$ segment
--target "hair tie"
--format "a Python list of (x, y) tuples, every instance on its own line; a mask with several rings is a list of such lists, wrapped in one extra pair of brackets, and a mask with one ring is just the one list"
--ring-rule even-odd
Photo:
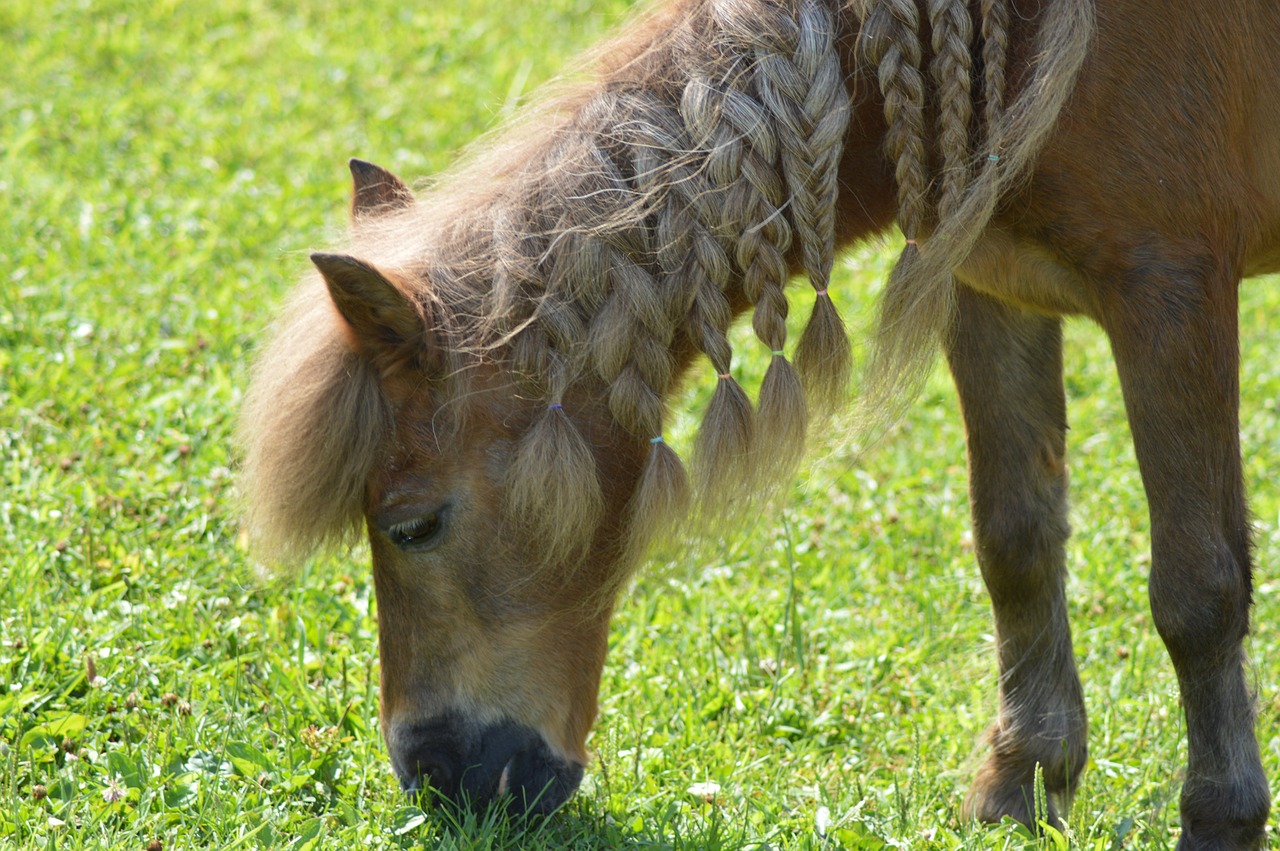
[(664, 439), (662, 435), (657, 435), (659, 436), (652, 437), (649, 442), (652, 444), (659, 444), (664, 443)]
[(1000, 159), (999, 155), (995, 153), (988, 154), (988, 160), (993, 163), (997, 163)]
[(914, 239), (906, 239), (905, 242), (906, 245), (918, 247), (917, 241)]
[(732, 378), (732, 375), (729, 373), (722, 374), (717, 374), (717, 378), (720, 380), (728, 380)]
[(563, 404), (556, 402), (558, 403), (553, 403), (548, 406), (548, 410), (553, 411), (559, 410), (563, 410)]
[(827, 288), (823, 288), (816, 291), (816, 296), (821, 297), (825, 296), (829, 297)]
[(780, 349), (778, 350), (772, 350), (771, 355), (777, 357), (785, 357), (785, 352)]

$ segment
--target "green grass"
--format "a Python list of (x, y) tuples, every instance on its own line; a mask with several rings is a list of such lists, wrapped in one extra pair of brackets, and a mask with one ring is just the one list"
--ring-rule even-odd
[[(618, 611), (585, 787), (560, 816), (528, 834), (494, 821), (457, 823), (411, 806), (397, 790), (377, 731), (376, 607), (365, 552), (320, 559), (289, 581), (261, 577), (243, 550), (237, 529), (231, 432), (256, 341), (313, 247), (325, 245), (344, 227), (348, 156), (364, 156), (413, 179), (433, 172), (624, 12), (624, 0), (436, 0), (415, 4), (230, 0), (220, 3), (9, 1), (0, 6), (0, 197), (0, 746), (0, 845), (22, 848), (291, 847), (983, 848), (1034, 845), (1019, 828), (967, 826), (956, 813), (995, 702), (990, 617), (969, 544), (962, 434), (953, 395), (940, 372), (895, 430), (870, 448), (842, 435), (819, 441), (788, 504), (730, 541), (709, 541), (646, 572)], [(1074, 491), (1071, 598), (1077, 655), (1091, 712), (1091, 761), (1069, 823), (1072, 845), (1092, 849), (1167, 847), (1175, 829), (1184, 736), (1174, 679), (1146, 610), (1147, 515), (1106, 342), (1087, 324), (1071, 323), (1067, 351)], [(1280, 309), (1274, 286), (1247, 286), (1241, 312), (1246, 359), (1242, 424), (1260, 562), (1253, 652), (1263, 758), (1270, 778), (1280, 778), (1279, 496), (1269, 472), (1280, 465), (1280, 342), (1266, 320)], [(865, 327), (889, 254), (866, 248), (848, 256), (836, 287), (856, 327)], [(824, 840), (814, 829), (822, 807), (832, 822)]]

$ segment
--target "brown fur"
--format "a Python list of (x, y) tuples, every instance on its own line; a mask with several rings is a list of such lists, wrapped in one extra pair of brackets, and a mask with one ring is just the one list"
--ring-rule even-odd
[[(325, 285), (304, 283), (260, 358), (242, 422), (250, 529), (267, 555), (298, 557), (366, 522), (380, 609), (384, 729), (402, 780), (430, 774), (442, 718), (467, 718), (463, 738), (499, 720), (535, 730), (560, 766), (584, 760), (611, 605), (649, 541), (687, 513), (691, 490), (712, 510), (734, 510), (744, 492), (792, 469), (812, 411), (836, 406), (848, 388), (849, 348), (828, 282), (836, 247), (898, 223), (910, 240), (885, 290), (864, 396), (872, 423), (894, 415), (942, 344), (959, 391), (968, 434), (975, 546), (994, 609), (1002, 694), (991, 749), (965, 804), (977, 818), (1031, 820), (1037, 766), (1049, 792), (1051, 822), (1065, 815), (1086, 757), (1086, 723), (1065, 614), (1066, 464), (1060, 316), (1073, 313), (1096, 319), (1111, 337), (1152, 509), (1152, 610), (1184, 688), (1190, 765), (1182, 797), (1183, 847), (1257, 847), (1268, 808), (1242, 663), (1251, 587), (1249, 540), (1239, 462), (1234, 294), (1241, 275), (1280, 268), (1280, 74), (1273, 69), (1280, 12), (1242, 0), (1213, 11), (1187, 1), (1169, 9), (1137, 0), (878, 0), (685, 0), (660, 7), (601, 49), (594, 78), (556, 93), (412, 204), (396, 178), (357, 164), (351, 256), (316, 255)], [(662, 436), (666, 399), (700, 355), (720, 377), (696, 443), (694, 485)], [(755, 407), (733, 379), (729, 326), (744, 311), (773, 358)], [(803, 271), (820, 295), (791, 362), (787, 357), (785, 282), (790, 271)]]

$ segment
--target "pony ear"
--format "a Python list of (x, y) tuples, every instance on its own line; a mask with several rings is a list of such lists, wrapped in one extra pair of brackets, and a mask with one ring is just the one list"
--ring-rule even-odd
[(414, 203), (414, 195), (407, 185), (387, 169), (359, 159), (353, 158), (348, 161), (353, 180), (353, 190), (351, 213), (353, 220), (406, 208)]
[(429, 366), (438, 354), (428, 315), (424, 307), (404, 293), (388, 276), (369, 263), (347, 255), (322, 253), (312, 253), (311, 259), (323, 277), (334, 305), (350, 327), (360, 349), (385, 368), (409, 359), (423, 366)]

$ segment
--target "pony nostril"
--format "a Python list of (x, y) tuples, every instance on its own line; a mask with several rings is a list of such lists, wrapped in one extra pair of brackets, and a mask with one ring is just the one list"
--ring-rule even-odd
[(441, 756), (433, 755), (419, 760), (417, 768), (419, 776), (425, 780), (435, 791), (447, 794), (452, 793), (454, 778), (454, 772), (450, 763)]

